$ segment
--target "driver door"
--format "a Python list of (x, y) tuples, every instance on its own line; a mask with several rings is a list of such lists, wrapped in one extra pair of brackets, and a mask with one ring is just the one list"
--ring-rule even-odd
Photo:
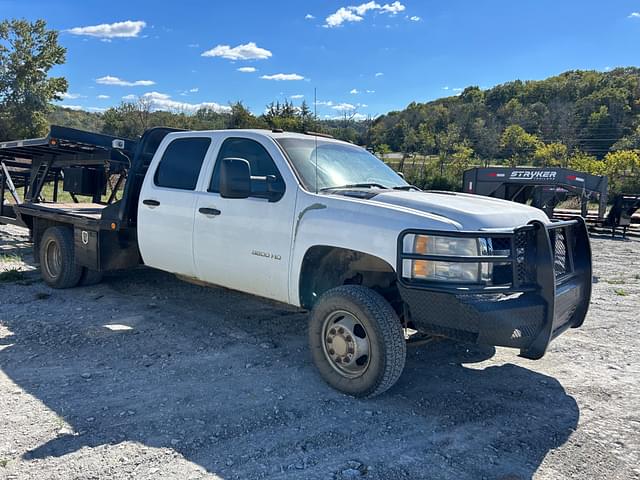
[(223, 158), (242, 158), (250, 163), (252, 177), (264, 178), (269, 175), (286, 184), (276, 161), (285, 161), (276, 146), (259, 137), (244, 136), (229, 136), (224, 139), (218, 152), (207, 189), (197, 194), (194, 233), (194, 251), (197, 274), (201, 280), (211, 283), (288, 303), (288, 275), (296, 192), (296, 188), (287, 188), (280, 198), (270, 198), (262, 181), (252, 179), (252, 194), (248, 199), (222, 198), (219, 192), (220, 166)]

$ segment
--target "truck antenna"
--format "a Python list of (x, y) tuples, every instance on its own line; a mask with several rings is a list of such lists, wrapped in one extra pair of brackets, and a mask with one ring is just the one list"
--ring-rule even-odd
[[(314, 134), (315, 148), (314, 150), (315, 154), (315, 193), (318, 194), (318, 140), (318, 136)], [(318, 88), (314, 87), (314, 122), (317, 122), (317, 89)]]

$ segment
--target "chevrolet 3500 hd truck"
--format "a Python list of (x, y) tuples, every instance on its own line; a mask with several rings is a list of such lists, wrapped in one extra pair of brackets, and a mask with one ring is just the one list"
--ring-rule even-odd
[[(370, 397), (384, 392), (397, 381), (404, 367), (408, 332), (517, 349), (524, 358), (542, 358), (551, 340), (570, 327), (579, 327), (585, 318), (591, 294), (591, 255), (587, 230), (582, 219), (554, 223), (539, 209), (506, 201), (461, 193), (420, 191), (363, 148), (315, 134), (296, 134), (273, 130), (179, 131), (163, 128), (149, 129), (138, 142), (53, 126), (48, 138), (0, 143), (5, 181), (19, 171), (20, 158), (31, 160), (30, 173), (11, 185), (17, 205), (3, 205), (0, 219), (29, 227), (45, 283), (57, 289), (98, 282), (102, 272), (143, 264), (203, 283), (219, 285), (310, 310), (308, 335), (312, 357), (323, 379), (335, 389), (357, 396)], [(57, 203), (58, 181), (63, 179), (65, 192), (94, 196), (94, 203)], [(44, 198), (42, 186), (54, 182), (53, 199)], [(25, 187), (24, 201), (17, 196), (16, 183)], [(112, 193), (105, 203), (106, 185), (110, 183)]]

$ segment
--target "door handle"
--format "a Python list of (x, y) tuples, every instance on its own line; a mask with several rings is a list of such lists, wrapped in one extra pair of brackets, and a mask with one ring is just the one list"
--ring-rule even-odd
[(150, 199), (146, 199), (141, 202), (145, 205), (150, 206), (159, 206), (160, 204), (160, 202), (156, 200)]
[(206, 215), (216, 216), (221, 214), (221, 211), (215, 208), (209, 208), (203, 207), (198, 209), (199, 213)]

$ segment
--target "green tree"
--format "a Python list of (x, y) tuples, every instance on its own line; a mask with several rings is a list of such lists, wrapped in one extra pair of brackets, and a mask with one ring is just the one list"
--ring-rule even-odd
[(555, 166), (558, 167), (567, 167), (568, 163), (568, 151), (567, 146), (561, 143), (551, 143), (547, 144), (540, 142), (537, 146), (534, 155), (534, 164), (538, 166), (547, 167)]
[(32, 23), (25, 20), (5, 20), (0, 23), (0, 139), (25, 138), (45, 135), (48, 125), (46, 116), (51, 110), (50, 101), (61, 99), (61, 95), (67, 91), (68, 85), (63, 77), (49, 77), (48, 73), (53, 66), (63, 64), (65, 60), (66, 50), (58, 44), (58, 32), (46, 29), (45, 20), (38, 20)]
[(508, 158), (511, 166), (528, 163), (530, 162), (540, 142), (536, 136), (528, 133), (519, 125), (511, 125), (504, 130), (501, 139), (501, 147), (505, 158)]
[(450, 123), (445, 131), (438, 132), (435, 136), (435, 142), (437, 153), (438, 151), (440, 176), (443, 177), (446, 163), (449, 156), (453, 153), (456, 146), (460, 142), (461, 136), (460, 130), (458, 126)]
[(604, 161), (598, 159), (594, 156), (585, 153), (581, 151), (576, 151), (571, 156), (568, 161), (569, 168), (579, 171), (595, 175), (605, 175), (605, 165)]
[(609, 190), (615, 193), (640, 193), (640, 154), (638, 151), (622, 150), (608, 153), (604, 158), (604, 168), (605, 172), (609, 178)]
[(228, 124), (228, 128), (236, 129), (245, 128), (255, 128), (260, 124), (255, 117), (241, 101), (238, 101), (230, 104), (231, 110), (230, 116)]
[(464, 172), (473, 166), (474, 162), (474, 152), (471, 147), (463, 143), (454, 145), (453, 149), (453, 153), (451, 156), (451, 160), (447, 167), (447, 176), (451, 181), (454, 184), (462, 182), (462, 177)]
[(435, 149), (436, 143), (435, 135), (427, 122), (424, 122), (419, 125), (417, 133), (417, 151), (423, 155), (426, 156), (433, 153)]

